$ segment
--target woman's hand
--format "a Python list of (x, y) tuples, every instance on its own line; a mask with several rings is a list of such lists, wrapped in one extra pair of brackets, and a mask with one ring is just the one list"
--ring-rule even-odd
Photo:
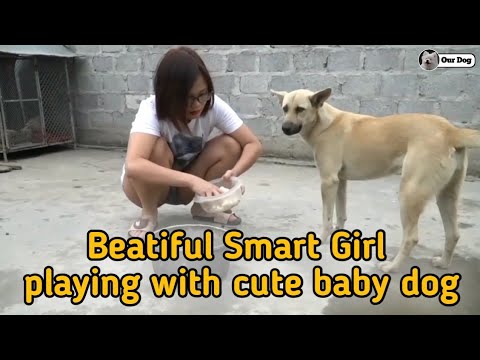
[[(230, 184), (227, 186), (231, 186), (232, 184), (232, 178), (234, 177), (238, 177), (238, 175), (232, 170), (227, 170), (223, 176), (222, 177), (223, 181), (224, 179), (225, 184)], [(245, 192), (245, 186), (243, 185), (242, 184), (241, 189), (242, 194), (246, 193)]]
[(195, 177), (192, 182), (191, 187), (191, 189), (194, 193), (204, 197), (213, 196), (221, 194), (219, 187), (199, 177)]
[(222, 175), (222, 179), (226, 182), (230, 182), (232, 177), (236, 177), (237, 175), (231, 170), (227, 170), (223, 176)]

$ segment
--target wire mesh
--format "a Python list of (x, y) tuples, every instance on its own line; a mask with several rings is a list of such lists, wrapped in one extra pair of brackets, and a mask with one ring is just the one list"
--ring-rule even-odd
[(65, 68), (65, 64), (63, 59), (46, 59), (40, 58), (38, 62), (38, 71), (42, 100), (43, 111), (45, 122), (46, 143), (51, 144), (60, 143), (73, 140), (73, 133), (71, 125), (71, 117), (69, 99), (69, 92)]
[(18, 149), (52, 145), (63, 143), (73, 142), (75, 138), (73, 129), (69, 95), (69, 86), (64, 59), (51, 57), (0, 57), (0, 124), (2, 140), (0, 144), (0, 151), (4, 153)]
[(0, 60), (0, 84), (2, 92), (2, 96), (4, 100), (15, 100), (33, 98), (38, 98), (38, 94), (35, 85), (34, 60), (30, 58), (18, 58), (2, 57)]
[(43, 143), (42, 129), (40, 121), (39, 106), (38, 101), (34, 102), (23, 102), (17, 101), (15, 102), (8, 102), (4, 103), (4, 109), (6, 128), (6, 134), (8, 143), (11, 148), (16, 148), (30, 146), (34, 143), (41, 144)]

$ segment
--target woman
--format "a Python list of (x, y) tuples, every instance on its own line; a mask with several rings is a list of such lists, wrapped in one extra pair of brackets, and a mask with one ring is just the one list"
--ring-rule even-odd
[[(141, 215), (130, 228), (129, 237), (143, 237), (145, 233), (156, 229), (158, 208), (164, 204), (186, 205), (191, 202), (195, 194), (210, 196), (220, 194), (219, 188), (208, 181), (221, 177), (228, 181), (232, 176), (239, 177), (257, 161), (262, 151), (262, 146), (259, 140), (225, 101), (215, 95), (212, 79), (202, 59), (194, 50), (183, 46), (169, 50), (159, 62), (154, 79), (154, 95), (141, 102), (132, 126), (122, 176), (122, 186), (127, 198), (142, 209)], [(191, 214), (196, 219), (207, 220), (222, 224), (237, 225), (241, 223), (241, 219), (232, 212), (213, 214), (205, 213), (198, 203), (194, 203), (191, 208)], [(216, 128), (222, 132), (219, 136), (209, 139), (212, 131)]]

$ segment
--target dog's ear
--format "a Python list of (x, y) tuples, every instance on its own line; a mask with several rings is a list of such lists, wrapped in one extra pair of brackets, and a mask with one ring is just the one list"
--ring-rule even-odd
[(313, 107), (317, 108), (321, 107), (326, 100), (330, 97), (332, 91), (330, 87), (321, 91), (319, 91), (309, 97), (309, 99)]
[(270, 90), (272, 94), (276, 95), (277, 96), (281, 106), (283, 104), (283, 100), (285, 96), (286, 94), (287, 96), (287, 92), (285, 91), (280, 91)]

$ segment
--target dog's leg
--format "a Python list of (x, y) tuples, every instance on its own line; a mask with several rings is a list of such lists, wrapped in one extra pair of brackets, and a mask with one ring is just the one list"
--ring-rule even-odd
[[(412, 145), (404, 160), (402, 172), (402, 179), (400, 187), (400, 196), (401, 218), (403, 233), (403, 239), (399, 251), (392, 261), (385, 261), (379, 266), (384, 272), (397, 271), (402, 263), (410, 254), (412, 250), (418, 242), (418, 224), (419, 218), (424, 209), (427, 202), (434, 196), (440, 193), (447, 185), (451, 180), (457, 165), (457, 161), (454, 156), (455, 150), (444, 143), (434, 139), (431, 144), (420, 144)], [(454, 232), (449, 226), (449, 234)], [(448, 218), (448, 210), (445, 210), (445, 214)], [(447, 220), (447, 227), (450, 225)]]
[(330, 146), (328, 149), (324, 148), (322, 144), (318, 145), (314, 154), (316, 165), (320, 175), (321, 181), (322, 211), (322, 231), (320, 237), (322, 243), (330, 243), (330, 237), (334, 231), (333, 222), (333, 213), (335, 209), (335, 204), (338, 198), (337, 196), (340, 182), (338, 175), (342, 167), (341, 149), (335, 149)]
[(336, 203), (336, 207), (335, 207), (337, 219), (337, 224), (336, 229), (344, 229), (345, 223), (347, 219), (346, 208), (346, 191), (347, 181), (344, 179), (339, 179), (337, 194)]
[(449, 183), (437, 196), (437, 205), (439, 209), (444, 227), (445, 239), (444, 251), (441, 257), (433, 257), (432, 264), (436, 267), (447, 269), (450, 265), (456, 245), (459, 239), (459, 234), (457, 218), (457, 208), (461, 190), (466, 174), (468, 160), (465, 149), (464, 149), (457, 152), (457, 157), (459, 162), (459, 166), (453, 175)]
[(385, 261), (378, 266), (383, 272), (396, 272), (404, 261), (409, 255), (418, 242), (418, 224), (419, 218), (428, 200), (428, 196), (425, 193), (419, 192), (424, 189), (419, 188), (413, 181), (411, 182), (402, 182), (400, 192), (401, 221), (403, 230), (403, 239), (400, 248), (392, 261)]
[(321, 239), (324, 244), (330, 241), (330, 237), (333, 232), (333, 215), (335, 203), (337, 196), (339, 181), (338, 177), (336, 175), (328, 177), (322, 177), (321, 192), (322, 196), (323, 208), (323, 227), (321, 235)]

